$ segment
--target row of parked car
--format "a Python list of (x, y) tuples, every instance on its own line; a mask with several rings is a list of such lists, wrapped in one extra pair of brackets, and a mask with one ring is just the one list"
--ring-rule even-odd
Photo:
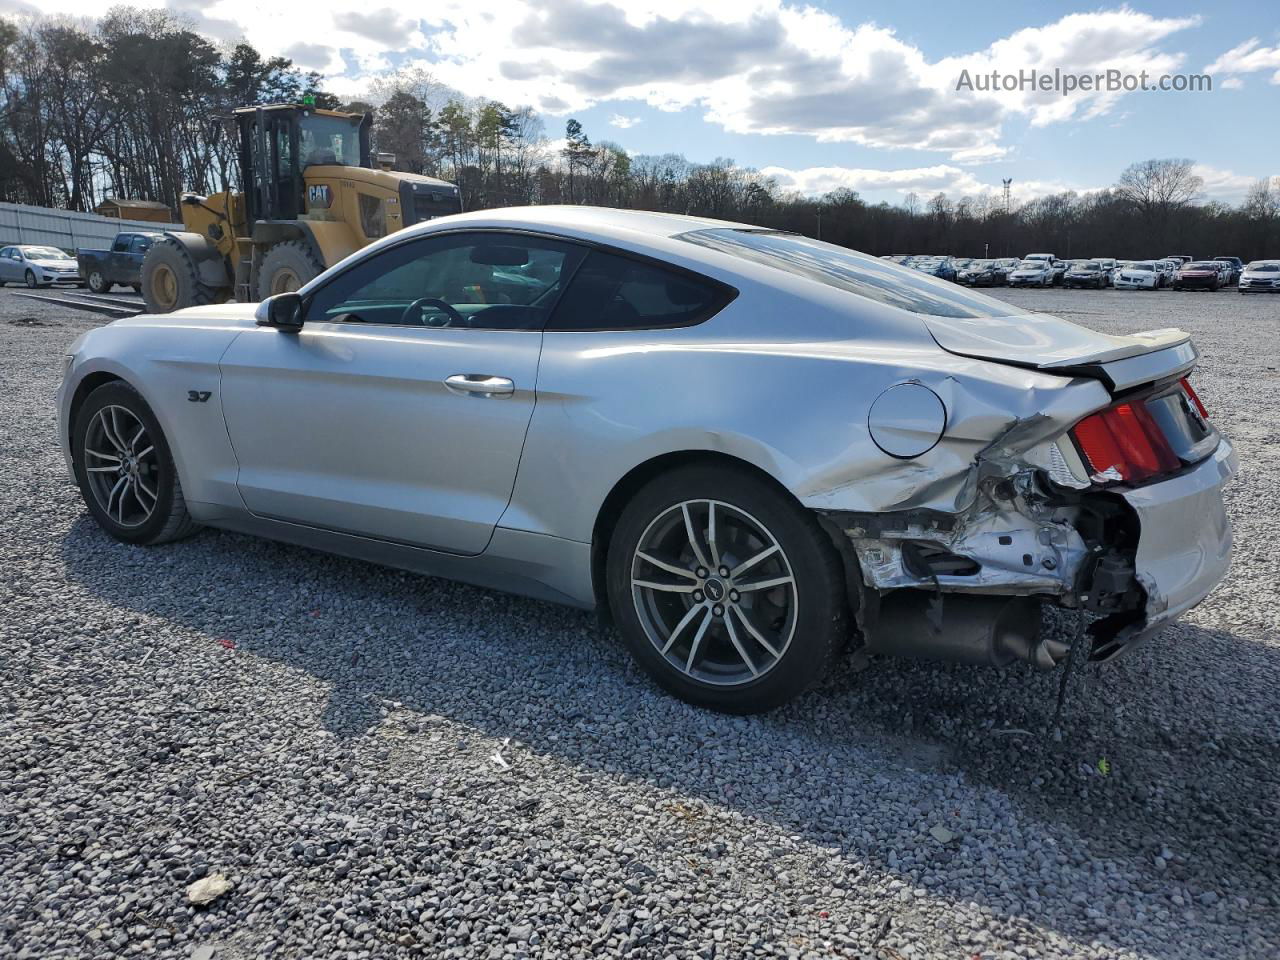
[(58, 283), (86, 286), (95, 293), (108, 293), (117, 285), (130, 286), (140, 292), (140, 267), (146, 252), (162, 233), (123, 231), (115, 235), (110, 247), (102, 249), (80, 249), (75, 257), (53, 246), (17, 244), (0, 248), (0, 287), (11, 282), (24, 284), (30, 288), (48, 287)]
[(1062, 260), (1049, 253), (1033, 253), (1021, 258), (970, 258), (894, 255), (883, 258), (944, 279), (971, 286), (1019, 286), (1134, 289), (1199, 289), (1216, 290), (1234, 285), (1241, 293), (1262, 292), (1280, 292), (1280, 260), (1259, 260), (1244, 264), (1239, 257), (1221, 256), (1206, 260), (1196, 260), (1189, 255), (1174, 255), (1152, 260), (1120, 261), (1113, 258)]

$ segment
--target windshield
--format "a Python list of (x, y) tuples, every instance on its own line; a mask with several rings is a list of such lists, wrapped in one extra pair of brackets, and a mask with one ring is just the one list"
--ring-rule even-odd
[(1153, 272), (1155, 268), (1153, 263), (1144, 262), (1142, 263), (1136, 263), (1127, 268), (1132, 270)]
[(1192, 270), (1217, 270), (1219, 265), (1215, 262), (1198, 262), (1189, 264), (1183, 269)]
[(1034, 260), (1025, 260), (1019, 264), (1018, 269), (1023, 270), (1043, 270), (1046, 265), (1046, 261)]
[(1004, 317), (1027, 312), (1003, 302), (912, 270), (903, 269), (874, 257), (799, 235), (770, 231), (731, 229), (710, 229), (681, 234), (679, 239), (786, 272), (887, 305), (919, 314), (960, 318), (987, 318)]
[(69, 260), (71, 257), (59, 249), (51, 247), (41, 246), (29, 246), (21, 248), (28, 259), (37, 260)]
[(1280, 272), (1280, 262), (1252, 262), (1245, 269), (1252, 272)]
[(303, 170), (309, 165), (324, 164), (354, 166), (360, 166), (359, 126), (357, 122), (340, 118), (311, 114), (300, 119), (299, 140), (300, 165)]
[(1080, 263), (1076, 264), (1075, 269), (1081, 271), (1097, 271), (1101, 269), (1100, 263), (1092, 262), (1088, 262), (1086, 263)]

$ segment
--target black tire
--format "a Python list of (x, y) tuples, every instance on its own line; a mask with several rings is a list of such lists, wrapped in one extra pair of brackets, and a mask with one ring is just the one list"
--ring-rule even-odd
[[(763, 712), (793, 699), (829, 673), (835, 655), (847, 638), (847, 604), (841, 558), (812, 515), (767, 482), (746, 472), (718, 466), (690, 466), (658, 477), (638, 492), (622, 512), (611, 539), (606, 564), (607, 591), (614, 620), (635, 658), (665, 690), (692, 704), (736, 715)], [(733, 587), (735, 581), (712, 568), (702, 582), (707, 592), (668, 594), (633, 588), (633, 571), (640, 570), (642, 578), (650, 568), (636, 556), (643, 540), (664, 523), (673, 524), (672, 536), (686, 545), (689, 558), (695, 557), (682, 523), (670, 519), (684, 502), (693, 504), (692, 510), (716, 500), (722, 537), (720, 560), (726, 567), (745, 559), (735, 553), (734, 515), (757, 523), (781, 550), (739, 576), (740, 596)], [(704, 619), (708, 619), (701, 667), (690, 653), (696, 672), (712, 675), (719, 670), (720, 683), (697, 678), (671, 662), (646, 630), (654, 626), (653, 603), (668, 603), (667, 624), (684, 613), (693, 618), (685, 631), (671, 630), (681, 640), (670, 651), (677, 660), (686, 656)], [(758, 592), (746, 591), (751, 575), (771, 577), (769, 564), (780, 564), (784, 575), (789, 572), (791, 585)], [(751, 619), (759, 619), (759, 611), (765, 611), (764, 632), (780, 629), (773, 639), (783, 638), (776, 660), (752, 636)], [(730, 645), (729, 620), (739, 641), (758, 663), (749, 669), (742, 649)], [(783, 615), (769, 598), (778, 592), (790, 599)], [(711, 579), (720, 583), (716, 592), (727, 600), (712, 607)], [(704, 525), (698, 535), (703, 551), (712, 553)], [(737, 536), (735, 546), (745, 552), (758, 549)], [(692, 613), (700, 605), (712, 616)], [(687, 558), (682, 567), (700, 562)], [(697, 580), (692, 571), (680, 576)]]
[(140, 282), (135, 284), (131, 284), (131, 287), (135, 294), (142, 294), (142, 286)]
[(224, 302), (230, 291), (202, 283), (196, 263), (181, 241), (170, 235), (158, 239), (147, 252), (141, 268), (139, 290), (149, 313), (166, 313), (189, 307)]
[(100, 270), (94, 269), (89, 274), (86, 281), (89, 290), (96, 294), (104, 294), (110, 292), (113, 288), (115, 284), (108, 282)]
[(294, 240), (277, 244), (268, 250), (259, 269), (258, 284), (258, 295), (261, 300), (278, 293), (296, 290), (324, 271), (325, 267), (306, 243)]
[[(182, 539), (197, 531), (198, 526), (189, 516), (168, 443), (154, 414), (138, 392), (124, 381), (112, 381), (92, 391), (77, 411), (72, 428), (71, 445), (75, 476), (85, 503), (99, 525), (112, 537), (126, 543), (152, 545)], [(122, 409), (134, 418), (131, 424), (141, 424), (146, 431), (138, 445), (154, 447), (149, 457), (142, 450), (140, 476), (143, 487), (154, 495), (150, 512), (141, 518), (147, 503), (136, 494), (130, 495), (128, 485), (119, 496), (120, 519), (108, 512), (112, 499), (103, 504), (101, 487), (95, 491), (93, 484), (111, 484), (126, 479), (109, 469), (119, 450), (113, 447), (106, 457), (86, 453), (87, 441), (99, 435), (101, 429), (95, 422), (100, 413), (117, 415), (127, 421)], [(131, 501), (136, 508), (125, 514), (123, 505)], [(91, 481), (89, 467), (94, 467), (93, 475), (104, 479)], [(106, 470), (96, 470), (97, 463)], [(149, 481), (154, 487), (144, 486)]]
[(25, 273), (25, 284), (30, 289), (38, 289), (41, 285), (37, 280), (33, 271), (29, 269)]

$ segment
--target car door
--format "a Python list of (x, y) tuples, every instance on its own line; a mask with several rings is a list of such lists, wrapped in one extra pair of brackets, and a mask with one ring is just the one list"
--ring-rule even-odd
[(21, 279), (15, 274), (14, 263), (14, 257), (17, 251), (12, 247), (6, 247), (0, 250), (0, 283), (7, 282), (11, 282)]
[(143, 235), (135, 235), (130, 244), (129, 254), (118, 276), (118, 282), (129, 284), (139, 284), (141, 266), (146, 253), (153, 244), (153, 238)]
[(114, 239), (110, 251), (107, 256), (103, 272), (105, 277), (109, 283), (124, 283), (128, 270), (128, 264), (133, 236), (129, 234), (119, 234)]
[(261, 516), (465, 555), (482, 553), (509, 501), (533, 407), (544, 323), (563, 285), (584, 253), (580, 248), (556, 240), (473, 230), (408, 240), (368, 256), (335, 275), (303, 300), (304, 325), (296, 333), (262, 326), (237, 338), (222, 359), (221, 397), (229, 433), (239, 464), (238, 488), (248, 509)]

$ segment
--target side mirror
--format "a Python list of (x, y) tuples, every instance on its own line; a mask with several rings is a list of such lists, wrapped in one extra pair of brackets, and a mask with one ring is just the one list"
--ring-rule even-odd
[(260, 302), (255, 312), (255, 318), (258, 325), (272, 327), (289, 332), (296, 332), (303, 326), (302, 299), (297, 292), (287, 292), (272, 296)]

